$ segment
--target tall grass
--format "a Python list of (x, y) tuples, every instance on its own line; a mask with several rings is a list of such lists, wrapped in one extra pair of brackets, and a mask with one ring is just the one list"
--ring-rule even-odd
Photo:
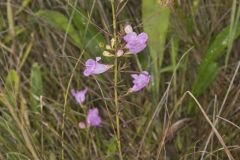
[[(198, 0), (181, 0), (177, 1), (163, 0), (159, 1), (151, 0), (112, 0), (108, 1), (88, 0), (57, 0), (53, 1), (29, 0), (17, 1), (8, 0), (0, 2), (0, 121), (0, 159), (18, 160), (41, 159), (51, 160), (64, 159), (80, 160), (95, 159), (169, 159), (173, 160), (204, 159), (224, 159), (237, 160), (240, 155), (239, 146), (239, 125), (240, 84), (239, 65), (240, 3), (235, 0), (214, 0), (210, 1)], [(110, 44), (113, 37), (117, 43), (126, 24), (131, 24), (136, 32), (146, 31), (149, 37), (147, 48), (142, 53), (126, 58), (109, 58), (101, 55), (106, 44)], [(86, 78), (83, 74), (84, 64), (87, 58), (101, 56), (105, 62), (115, 65), (108, 73)], [(151, 85), (137, 93), (126, 94), (126, 90), (133, 85), (128, 74), (142, 71), (147, 69), (151, 74)], [(86, 118), (86, 110), (94, 106), (99, 108), (103, 122), (101, 127), (91, 127), (87, 129), (80, 129), (78, 123)], [(89, 91), (84, 107), (80, 107), (74, 100), (70, 93), (70, 89), (88, 87)]]

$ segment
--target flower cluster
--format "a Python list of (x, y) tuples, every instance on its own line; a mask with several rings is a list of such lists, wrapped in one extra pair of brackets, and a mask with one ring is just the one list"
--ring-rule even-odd
[[(111, 45), (106, 45), (106, 49), (109, 51), (103, 51), (103, 55), (108, 57), (112, 56), (119, 57), (123, 56), (125, 54), (136, 54), (142, 51), (146, 48), (147, 44), (148, 37), (146, 33), (143, 32), (139, 34), (133, 31), (132, 26), (128, 25), (124, 27), (125, 35), (123, 38), (124, 41), (123, 46), (125, 47), (116, 50), (114, 54), (110, 53), (114, 51), (113, 47), (115, 42), (113, 38), (111, 41)], [(109, 70), (113, 65), (98, 63), (101, 59), (101, 57), (96, 57), (96, 59), (88, 59), (85, 63), (85, 68), (83, 72), (83, 76), (88, 76), (100, 74), (105, 72)], [(130, 74), (133, 79), (133, 85), (128, 91), (128, 93), (135, 92), (137, 92), (141, 90), (150, 83), (150, 76), (148, 72), (147, 71), (143, 71), (138, 74)], [(81, 121), (79, 124), (80, 129), (81, 128), (85, 128), (87, 123), (88, 126), (100, 126), (100, 125), (102, 121), (101, 117), (100, 117), (98, 108), (94, 107), (92, 108), (87, 111), (86, 122)], [(72, 89), (72, 92), (71, 90), (72, 95), (75, 99), (81, 106), (84, 101), (85, 101), (85, 96), (88, 90), (87, 88), (84, 89), (79, 91)]]
[[(99, 112), (98, 108), (92, 107), (94, 108), (89, 109), (87, 114), (86, 123), (90, 126), (100, 126), (101, 122), (101, 117), (99, 116)], [(88, 90), (86, 87), (85, 89), (78, 91), (77, 91), (73, 89), (72, 90), (71, 92), (73, 97), (74, 97), (77, 102), (81, 105), (85, 100), (86, 94)], [(85, 123), (81, 121), (79, 124), (79, 127), (83, 129), (84, 128), (86, 127)]]

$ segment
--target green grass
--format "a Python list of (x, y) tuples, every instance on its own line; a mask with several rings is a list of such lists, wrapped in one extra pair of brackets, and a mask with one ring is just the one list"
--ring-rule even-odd
[[(120, 151), (124, 159), (137, 159), (141, 160), (158, 159), (184, 160), (195, 159), (207, 160), (224, 159), (236, 159), (240, 158), (239, 140), (240, 69), (239, 39), (240, 29), (240, 3), (235, 0), (214, 0), (210, 1), (196, 0), (175, 1), (165, 0), (158, 1), (152, 0), (127, 0), (119, 1), (115, 0), (113, 6), (117, 13), (112, 14), (111, 1), (85, 0), (81, 1), (69, 0), (54, 0), (48, 1), (34, 0), (27, 0), (19, 1), (8, 0), (0, 2), (0, 152), (0, 159), (7, 160), (28, 160), (32, 159), (55, 160), (61, 159), (70, 160), (84, 160), (92, 159), (111, 160), (120, 159)], [(114, 65), (114, 58), (103, 57), (102, 53), (106, 44), (110, 44), (112, 37), (120, 43), (124, 27), (127, 23), (131, 24), (136, 32), (145, 31), (149, 35), (148, 47), (136, 56), (117, 58), (114, 67), (104, 74), (87, 77), (83, 76), (84, 63), (87, 59), (102, 56), (104, 62)], [(147, 69), (151, 74), (151, 85), (137, 93), (125, 94), (132, 85), (130, 73)], [(92, 127), (88, 129), (80, 129), (78, 123), (86, 118), (87, 109), (94, 106), (98, 107), (103, 121), (101, 127)], [(84, 107), (80, 107), (74, 100), (70, 93), (72, 88), (80, 89), (88, 86), (89, 90)]]

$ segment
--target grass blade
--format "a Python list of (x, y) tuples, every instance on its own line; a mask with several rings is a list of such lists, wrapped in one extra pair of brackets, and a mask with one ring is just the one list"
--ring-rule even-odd
[(40, 111), (40, 100), (39, 102), (40, 97), (43, 93), (43, 85), (41, 72), (40, 67), (37, 63), (34, 63), (32, 66), (31, 70), (30, 87), (31, 85), (30, 94), (31, 92), (30, 98), (31, 106), (31, 110), (34, 112)]

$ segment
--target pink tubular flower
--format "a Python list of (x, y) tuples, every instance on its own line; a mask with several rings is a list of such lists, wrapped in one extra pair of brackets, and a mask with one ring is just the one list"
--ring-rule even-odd
[(146, 44), (148, 37), (146, 33), (144, 32), (143, 32), (138, 35), (136, 34), (138, 33), (132, 32), (128, 32), (124, 37), (125, 42), (127, 43), (126, 46), (132, 54), (136, 54), (140, 52), (146, 48)]
[(102, 122), (100, 115), (99, 117), (99, 112), (98, 108), (91, 108), (93, 109), (89, 109), (88, 112), (87, 116), (87, 120), (86, 120), (88, 125), (93, 126), (99, 126), (101, 124), (101, 120)]
[(100, 74), (107, 71), (110, 67), (111, 69), (111, 65), (101, 64), (97, 62), (101, 60), (101, 57), (96, 57), (96, 60), (90, 59), (87, 60), (85, 64), (84, 76), (88, 76), (96, 74)]
[(76, 101), (80, 104), (82, 104), (85, 100), (85, 94), (87, 93), (88, 89), (86, 88), (84, 89), (79, 91), (72, 89), (71, 92), (72, 96), (74, 96)]
[(147, 85), (148, 85), (148, 84), (150, 80), (150, 76), (148, 72), (147, 71), (143, 71), (139, 74), (131, 74), (131, 76), (133, 79), (133, 84), (134, 84), (132, 88), (130, 88), (130, 92), (135, 92), (139, 91)]

